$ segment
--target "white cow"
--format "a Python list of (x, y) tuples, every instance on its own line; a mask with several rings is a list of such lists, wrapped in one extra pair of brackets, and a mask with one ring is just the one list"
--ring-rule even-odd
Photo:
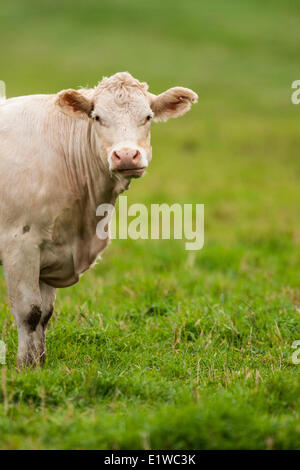
[(3, 266), (11, 307), (18, 329), (18, 365), (23, 366), (44, 362), (46, 353), (45, 344), (45, 330), (53, 311), (56, 289), (73, 285), (79, 280), (80, 275), (90, 267), (107, 244), (107, 240), (100, 240), (96, 235), (96, 226), (100, 219), (96, 217), (96, 207), (102, 203), (114, 203), (120, 193), (128, 187), (131, 177), (141, 177), (151, 160), (150, 125), (152, 120), (165, 120), (183, 115), (198, 98), (192, 90), (180, 87), (172, 88), (157, 96), (149, 93), (147, 84), (139, 82), (128, 73), (118, 73), (109, 78), (104, 78), (94, 89), (66, 90), (54, 95), (36, 95), (13, 98), (0, 101), (0, 262)]

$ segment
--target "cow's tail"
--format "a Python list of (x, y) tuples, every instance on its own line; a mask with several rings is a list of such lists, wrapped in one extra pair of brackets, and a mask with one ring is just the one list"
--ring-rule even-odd
[(0, 80), (0, 104), (1, 104), (6, 101), (6, 89), (5, 82)]

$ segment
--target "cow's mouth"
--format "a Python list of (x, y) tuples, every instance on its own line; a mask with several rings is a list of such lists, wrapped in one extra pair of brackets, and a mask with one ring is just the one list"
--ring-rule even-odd
[(118, 171), (119, 173), (127, 176), (138, 177), (142, 176), (143, 175), (145, 171), (145, 167), (143, 167), (141, 168), (122, 169), (119, 169)]

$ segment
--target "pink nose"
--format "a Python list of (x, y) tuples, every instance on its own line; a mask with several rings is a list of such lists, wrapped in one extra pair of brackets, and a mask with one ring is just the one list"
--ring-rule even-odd
[(141, 158), (141, 154), (139, 150), (135, 149), (127, 148), (123, 148), (121, 149), (113, 152), (112, 159), (114, 164), (114, 168), (118, 170), (135, 169), (139, 167)]

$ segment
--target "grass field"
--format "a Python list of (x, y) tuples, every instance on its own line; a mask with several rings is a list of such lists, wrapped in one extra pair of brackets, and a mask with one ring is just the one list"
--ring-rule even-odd
[(114, 241), (103, 255), (103, 260), (75, 286), (59, 292), (54, 316), (48, 331), (48, 358), (44, 369), (19, 372), (15, 369), (17, 338), (15, 325), (9, 310), (5, 283), (1, 272), (0, 335), (8, 346), (7, 365), (1, 366), (2, 382), (0, 389), (0, 447), (7, 449), (222, 449), (300, 449), (300, 366), (292, 363), (292, 343), (300, 338), (300, 233), (299, 210), (300, 188), (300, 106), (291, 105), (291, 82), (299, 78), (300, 7), (298, 2), (269, 1), (241, 2), (237, 0), (201, 2), (195, 0), (109, 1), (3, 1), (0, 8), (0, 78), (6, 81), (8, 95), (55, 92), (61, 89), (95, 84), (102, 76), (125, 70), (150, 84), (151, 92), (158, 93), (171, 86), (180, 85), (192, 88), (199, 94), (199, 102), (186, 117), (163, 124), (154, 124), (152, 132), (153, 161), (146, 177), (133, 183), (128, 194), (129, 202), (205, 203), (205, 246), (200, 252), (187, 252), (182, 241)]

